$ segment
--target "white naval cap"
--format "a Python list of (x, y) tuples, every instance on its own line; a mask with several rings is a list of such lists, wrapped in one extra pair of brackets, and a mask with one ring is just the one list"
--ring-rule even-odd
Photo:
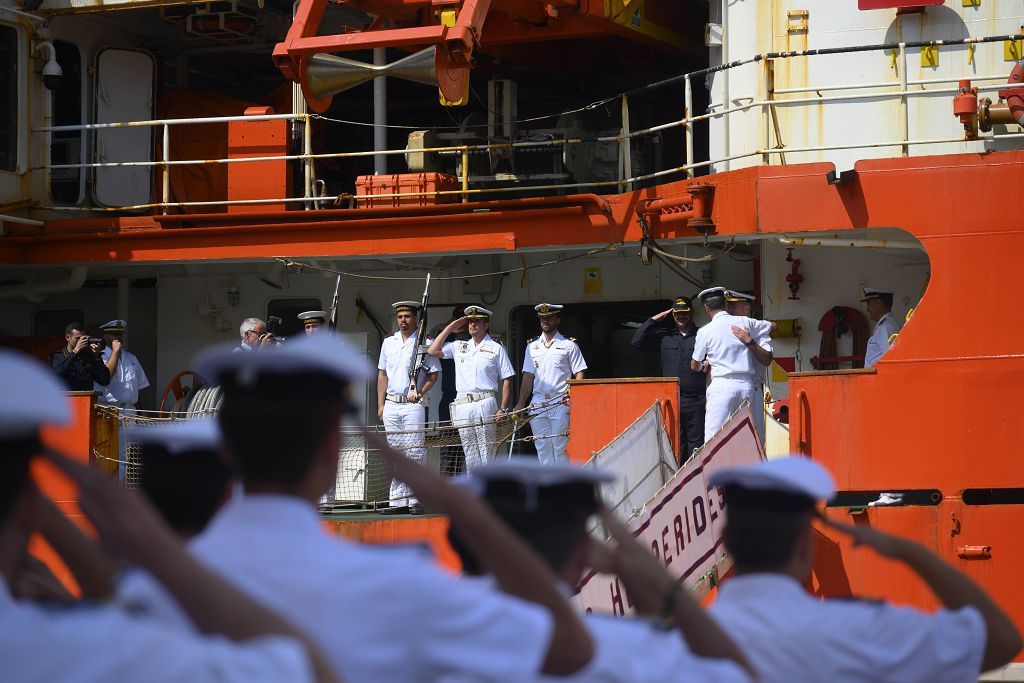
[(714, 286), (703, 290), (698, 294), (698, 298), (702, 300), (706, 297), (715, 295), (719, 295), (724, 296), (728, 290), (724, 287), (720, 286)]
[(866, 302), (871, 299), (879, 297), (882, 295), (894, 296), (894, 291), (890, 290), (871, 287), (863, 287), (863, 297), (859, 300), (862, 302)]
[(756, 300), (754, 295), (734, 290), (730, 290), (726, 289), (725, 294), (726, 300), (731, 302), (748, 301), (752, 302)]
[(467, 318), (474, 319), (489, 319), (493, 312), (480, 306), (471, 305), (464, 309), (464, 314)]
[(539, 489), (555, 486), (580, 485), (594, 487), (616, 480), (616, 474), (594, 468), (563, 464), (546, 465), (533, 458), (525, 457), (514, 457), (506, 461), (496, 462), (474, 469), (472, 474), (462, 476), (454, 480), (456, 484), (465, 488), (480, 497), (484, 496), (491, 482), (512, 482), (522, 485), (527, 508), (532, 510), (536, 504), (537, 493)]
[(556, 315), (560, 313), (564, 307), (563, 305), (542, 303), (535, 306), (534, 309), (540, 318), (541, 317), (552, 315)]
[(835, 483), (830, 473), (821, 465), (805, 456), (795, 454), (785, 457), (762, 461), (754, 465), (722, 468), (711, 473), (708, 478), (708, 483), (714, 486), (737, 486), (744, 489), (761, 492), (772, 492), (805, 496), (816, 501), (828, 501), (836, 492)]
[(317, 322), (322, 323), (326, 322), (327, 316), (327, 312), (320, 310), (309, 311), (303, 312), (297, 315), (297, 319), (298, 319), (304, 322)]
[(127, 332), (127, 322), (122, 319), (115, 319), (103, 324), (99, 328), (101, 331), (111, 333)]
[(225, 374), (235, 373), (240, 384), (245, 385), (253, 383), (258, 375), (287, 375), (292, 373), (311, 372), (333, 377), (346, 382), (371, 379), (370, 365), (363, 354), (358, 352), (351, 343), (346, 343), (340, 334), (330, 335), (322, 334), (305, 336), (292, 340), (280, 347), (270, 347), (258, 353), (233, 353), (235, 346), (232, 342), (204, 349), (194, 357), (193, 366), (199, 374), (211, 381), (216, 381)]
[(33, 436), (41, 426), (49, 424), (62, 425), (70, 421), (70, 413), (64, 387), (48, 368), (36, 360), (20, 352), (0, 348), (0, 439), (15, 439)]
[(390, 304), (396, 313), (401, 312), (418, 312), (421, 307), (421, 303), (417, 301), (405, 300), (407, 301), (400, 301)]
[(217, 419), (210, 417), (196, 419), (174, 420), (165, 422), (145, 424), (141, 423), (129, 423), (126, 427), (126, 440), (140, 444), (161, 446), (170, 453), (177, 454), (188, 451), (203, 450), (215, 451), (221, 449), (222, 437)]

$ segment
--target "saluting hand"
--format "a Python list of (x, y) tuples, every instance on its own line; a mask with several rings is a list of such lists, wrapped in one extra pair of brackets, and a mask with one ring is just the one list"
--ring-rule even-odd
[(665, 318), (673, 312), (671, 308), (656, 314), (652, 316), (652, 320), (656, 321), (661, 320)]
[(468, 322), (468, 316), (464, 316), (457, 319), (450, 323), (448, 327), (454, 332), (461, 332), (467, 326)]
[(852, 525), (832, 520), (822, 515), (818, 518), (827, 526), (836, 530), (852, 538), (854, 546), (867, 546), (880, 555), (892, 559), (901, 560), (905, 558), (908, 551), (916, 548), (919, 544), (904, 538), (878, 530), (866, 525)]

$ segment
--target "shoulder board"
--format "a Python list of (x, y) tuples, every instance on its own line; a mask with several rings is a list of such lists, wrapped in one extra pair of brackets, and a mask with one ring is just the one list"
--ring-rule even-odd
[(533, 343), (533, 342), (538, 340), (539, 339), (539, 335), (538, 337), (529, 338), (526, 343), (528, 344)]
[(577, 342), (577, 339), (573, 337), (569, 337), (568, 340), (568, 341), (575, 342), (573, 343)]

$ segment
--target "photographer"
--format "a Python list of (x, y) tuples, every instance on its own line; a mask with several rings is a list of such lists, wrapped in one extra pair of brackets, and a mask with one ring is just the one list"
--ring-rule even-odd
[(69, 390), (76, 391), (93, 391), (95, 384), (106, 386), (110, 383), (110, 372), (102, 359), (103, 340), (91, 337), (81, 323), (70, 323), (65, 330), (66, 346), (50, 355), (50, 362), (53, 373), (62, 379)]
[(241, 343), (235, 348), (235, 352), (247, 352), (263, 350), (266, 345), (273, 342), (274, 338), (274, 334), (267, 329), (267, 326), (261, 318), (251, 317), (245, 319), (240, 326), (239, 330), (241, 338)]

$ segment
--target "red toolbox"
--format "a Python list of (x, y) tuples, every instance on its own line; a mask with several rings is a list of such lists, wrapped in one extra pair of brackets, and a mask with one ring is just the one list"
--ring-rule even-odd
[[(458, 191), (460, 187), (458, 178), (452, 174), (432, 173), (419, 173), (358, 176), (356, 182), (356, 198), (358, 207), (377, 207), (422, 206), (458, 202), (461, 198), (459, 194), (437, 194), (435, 193)], [(397, 197), (391, 195), (411, 195)]]

